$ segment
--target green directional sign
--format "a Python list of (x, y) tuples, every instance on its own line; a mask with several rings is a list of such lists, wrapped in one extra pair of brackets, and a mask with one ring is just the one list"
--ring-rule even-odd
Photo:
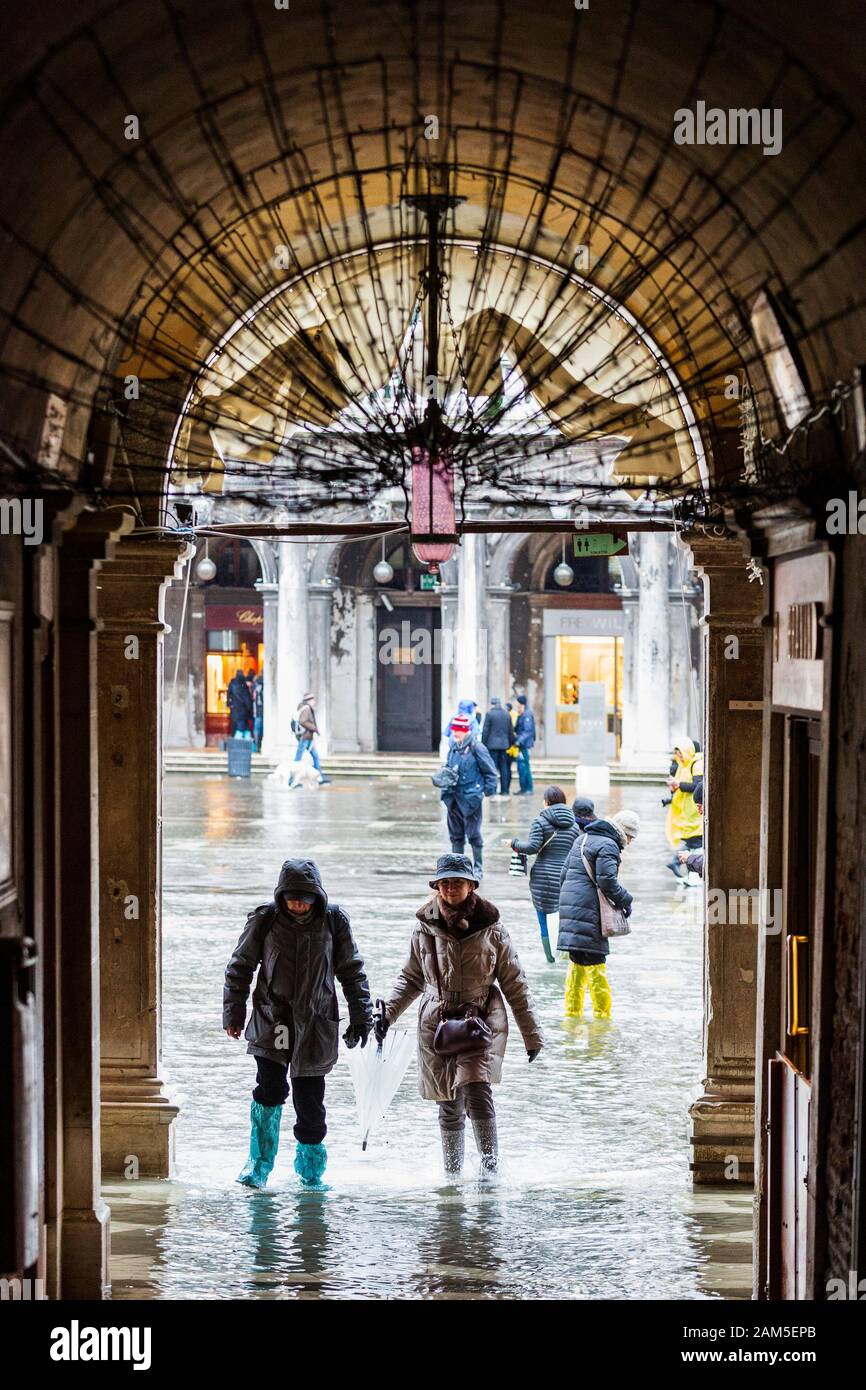
[(627, 542), (611, 533), (587, 533), (573, 537), (574, 556), (611, 556), (627, 549)]

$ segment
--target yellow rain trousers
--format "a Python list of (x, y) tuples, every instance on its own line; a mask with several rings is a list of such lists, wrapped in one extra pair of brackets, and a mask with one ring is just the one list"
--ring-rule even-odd
[[(673, 792), (667, 816), (666, 832), (668, 841), (673, 848), (677, 848), (682, 840), (703, 835), (703, 820), (692, 793), (677, 790)], [(683, 782), (692, 783), (696, 777), (703, 774), (703, 753), (695, 753), (694, 746), (689, 739), (683, 739), (678, 746), (686, 758), (685, 762), (679, 764), (674, 776), (677, 783)]]
[(586, 990), (588, 985), (592, 1004), (594, 1017), (598, 1019), (611, 1017), (612, 997), (605, 964), (585, 966), (569, 961), (565, 990), (565, 1017), (582, 1017)]

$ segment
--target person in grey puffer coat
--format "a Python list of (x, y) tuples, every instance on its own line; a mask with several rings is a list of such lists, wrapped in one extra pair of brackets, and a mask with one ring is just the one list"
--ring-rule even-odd
[(559, 912), (560, 882), (563, 867), (579, 830), (574, 814), (567, 806), (565, 794), (558, 786), (552, 785), (545, 788), (543, 809), (532, 822), (528, 840), (511, 839), (511, 848), (521, 855), (536, 855), (535, 861), (529, 875), (530, 893), (539, 923), (542, 944), (547, 962), (555, 965), (555, 958), (550, 947), (547, 915)]
[[(585, 993), (588, 985), (595, 1018), (611, 1017), (611, 995), (605, 964), (609, 951), (609, 940), (602, 934), (598, 891), (603, 892), (612, 905), (631, 915), (632, 896), (617, 880), (623, 850), (639, 832), (639, 819), (635, 812), (625, 810), (610, 818), (593, 820), (576, 839), (563, 868), (559, 904), (560, 919), (557, 949), (568, 952), (570, 961), (565, 990), (565, 1016), (582, 1017)], [(584, 856), (589, 866), (589, 873), (584, 863)]]
[(339, 1010), (334, 979), (339, 980), (349, 1008), (349, 1026), (343, 1036), (347, 1046), (365, 1045), (372, 1026), (371, 997), (364, 969), (345, 910), (329, 901), (314, 861), (285, 860), (271, 901), (251, 911), (225, 972), (223, 1026), (231, 1038), (241, 1037), (252, 978), (258, 968), (250, 1020), (246, 1027), (247, 1051), (257, 1059), (257, 1081), (251, 1105), (250, 1157), (237, 1181), (246, 1186), (264, 1188), (276, 1158), (282, 1109), (290, 1089), (296, 1116), (294, 1134), (297, 1141), (295, 1169), (305, 1186), (317, 1186), (325, 1169), (325, 1076), (333, 1069), (338, 1057)]

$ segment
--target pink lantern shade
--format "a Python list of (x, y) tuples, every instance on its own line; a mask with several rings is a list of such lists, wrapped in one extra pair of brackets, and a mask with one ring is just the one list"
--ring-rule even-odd
[(456, 529), (452, 457), (448, 449), (435, 454), (422, 447), (416, 445), (413, 449), (411, 526), (413, 551), (419, 560), (435, 569), (442, 563), (450, 559), (454, 551), (454, 543), (450, 540), (415, 540), (415, 536), (454, 536)]

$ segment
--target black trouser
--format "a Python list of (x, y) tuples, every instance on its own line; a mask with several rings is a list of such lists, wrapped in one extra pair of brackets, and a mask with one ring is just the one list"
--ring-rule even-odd
[(687, 837), (683, 839), (683, 844), (686, 850), (690, 852), (703, 848), (703, 837), (702, 833), (695, 836)]
[(511, 769), (511, 761), (506, 750), (495, 750), (491, 752), (491, 756), (498, 770), (500, 781), (500, 790), (502, 795), (508, 795), (510, 791)]
[(484, 1082), (468, 1082), (458, 1087), (453, 1100), (438, 1102), (440, 1128), (445, 1131), (459, 1131), (464, 1129), (467, 1111), (471, 1121), (495, 1121), (495, 1112), (491, 1084)]
[(324, 1104), (325, 1076), (296, 1077), (292, 1079), (290, 1088), (288, 1077), (288, 1065), (263, 1057), (256, 1057), (257, 1071), (257, 1083), (252, 1093), (254, 1101), (266, 1106), (284, 1105), (290, 1091), (296, 1117), (293, 1133), (298, 1142), (306, 1144), (322, 1143), (327, 1131), (325, 1108)]

